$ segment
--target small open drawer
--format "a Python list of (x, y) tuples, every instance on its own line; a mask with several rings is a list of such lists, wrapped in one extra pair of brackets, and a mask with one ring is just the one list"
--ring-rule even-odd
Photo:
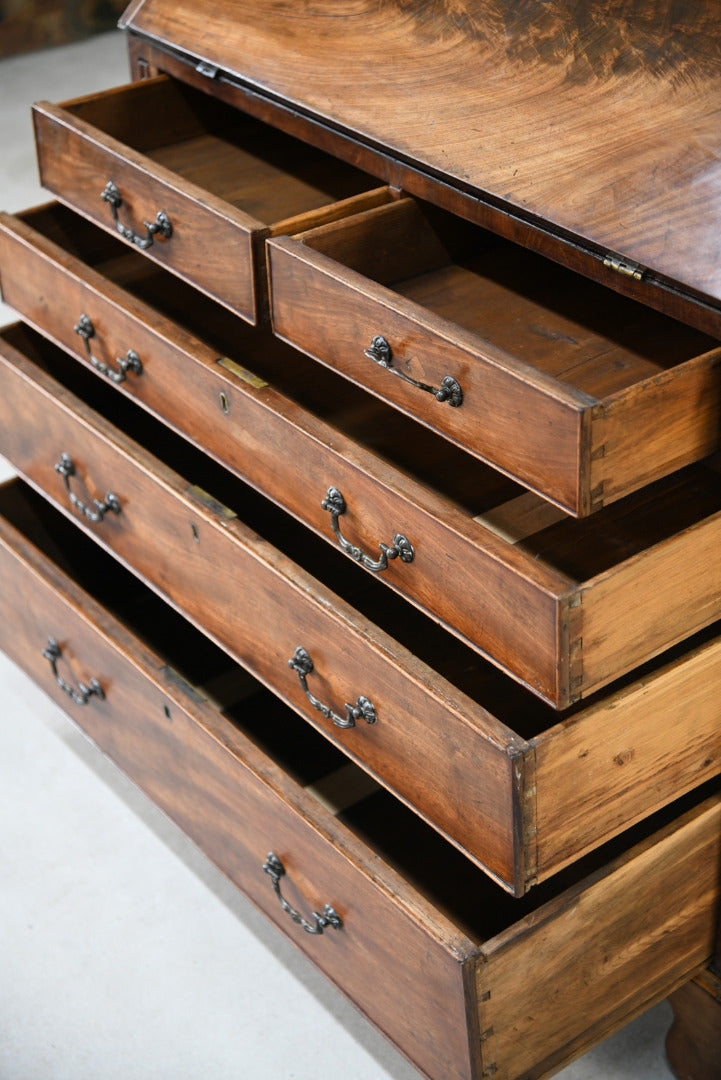
[(718, 623), (610, 689), (562, 716), (477, 655), (343, 555), (168, 431), (37, 335), (18, 327), (4, 331), (0, 356), (0, 450), (67, 518), (71, 533), (84, 531), (154, 588), (248, 670), (513, 893), (522, 894), (572, 861), (721, 771), (721, 741), (717, 704), (721, 694), (721, 644)]
[(390, 795), (372, 785), (338, 751), (263, 689), (31, 491), (15, 481), (0, 491), (0, 646), (62, 706), (88, 735), (363, 1012), (430, 1080), (514, 1080), (547, 1075), (694, 975), (712, 955), (721, 868), (721, 796), (708, 788), (571, 868), (524, 900), (511, 899)]
[(265, 303), (263, 239), (277, 230), (292, 233), (391, 196), (367, 175), (165, 75), (58, 105), (38, 103), (33, 110), (41, 183), (57, 196), (250, 321), (260, 319)]
[(577, 516), (583, 516), (718, 448), (721, 410), (721, 350), (714, 340), (488, 232), (415, 200), (403, 199), (295, 236), (272, 238), (268, 243), (272, 319), (275, 333)]

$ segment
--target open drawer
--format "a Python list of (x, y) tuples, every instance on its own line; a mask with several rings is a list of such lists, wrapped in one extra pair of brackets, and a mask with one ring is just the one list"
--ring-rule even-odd
[(57, 196), (250, 321), (260, 318), (265, 306), (262, 241), (275, 231), (289, 232), (334, 218), (357, 206), (369, 205), (391, 196), (367, 175), (165, 75), (73, 101), (58, 106), (40, 102), (33, 110), (41, 183)]
[(721, 643), (713, 626), (622, 684), (560, 716), (343, 556), (156, 422), (31, 331), (18, 327), (4, 331), (0, 364), (0, 451), (72, 521), (72, 532), (86, 531), (193, 621), (207, 635), (512, 892), (520, 893), (721, 770), (721, 742), (717, 705), (721, 691)]
[(0, 490), (0, 646), (71, 715), (100, 748), (222, 869), (431, 1080), (478, 1080), (491, 1075), (509, 1080), (547, 1075), (697, 972), (712, 952), (721, 867), (721, 796), (710, 790), (637, 829), (520, 902), (508, 897), (392, 797), (370, 784), (327, 742), (284, 707), (33, 493), (15, 481)]
[(713, 339), (462, 220), (407, 198), (292, 237), (277, 237), (267, 242), (274, 332), (287, 341), (579, 517), (583, 516), (718, 448), (721, 410), (721, 350)]
[[(115, 385), (336, 546), (340, 545), (382, 580), (558, 708), (565, 708), (720, 616), (721, 568), (714, 557), (705, 562), (702, 552), (715, 550), (721, 530), (721, 492), (715, 475), (698, 466), (668, 478), (585, 519), (575, 520), (358, 388), (256, 328), (246, 327), (232, 314), (66, 209), (56, 204), (28, 212), (23, 219), (0, 216), (0, 270), (4, 296), (31, 324)], [(382, 545), (401, 554), (383, 564)], [(132, 352), (143, 369), (125, 368)]]

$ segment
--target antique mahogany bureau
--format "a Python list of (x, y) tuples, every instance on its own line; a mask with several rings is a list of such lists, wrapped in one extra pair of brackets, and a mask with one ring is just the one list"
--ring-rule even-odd
[(136, 0), (124, 14), (134, 82), (98, 95), (33, 109), (41, 182), (60, 201), (0, 219), (0, 283), (23, 322), (2, 331), (0, 449), (22, 477), (0, 491), (1, 644), (422, 1072), (435, 1080), (544, 1077), (642, 1010), (700, 975), (713, 954), (721, 874), (721, 586), (718, 451), (721, 346), (720, 131), (721, 33), (714, 5), (501, 3), (445, 0), (257, 1)]

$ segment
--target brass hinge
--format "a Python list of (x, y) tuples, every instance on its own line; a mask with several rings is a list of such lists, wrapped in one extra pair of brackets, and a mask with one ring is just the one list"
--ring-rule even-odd
[(610, 255), (606, 255), (603, 260), (603, 265), (612, 270), (625, 276), (631, 277), (637, 280), (642, 280), (644, 273), (644, 269), (639, 265), (628, 260), (618, 257)]
[(206, 77), (211, 80), (216, 78), (219, 71), (218, 67), (208, 62), (201, 61), (197, 64), (195, 69), (197, 73)]

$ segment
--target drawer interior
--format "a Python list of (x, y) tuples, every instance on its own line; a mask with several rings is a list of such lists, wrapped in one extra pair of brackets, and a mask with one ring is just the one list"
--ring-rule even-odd
[[(236, 513), (242, 521), (396, 640), (525, 740), (547, 731), (559, 721), (559, 713), (488, 662), (433, 620), (332, 546), (150, 416), (32, 330), (20, 324), (4, 329), (1, 336), (114, 424), (153, 453), (192, 485), (196, 485)], [(655, 534), (676, 529), (685, 506), (689, 519), (712, 506), (721, 508), (721, 495), (716, 474), (701, 473), (697, 483), (679, 484), (673, 515), (667, 512), (674, 492), (666, 491), (667, 500), (640, 506), (635, 516), (630, 514), (627, 531), (617, 506), (596, 516), (596, 526), (611, 511), (618, 520), (618, 533), (595, 531), (593, 544), (584, 539), (584, 523), (570, 518), (537, 534), (538, 550), (544, 537), (552, 558), (555, 552), (550, 540), (557, 529), (561, 536), (557, 547), (591, 558), (604, 548), (610, 557), (636, 543), (645, 529)], [(642, 674), (717, 634), (719, 625), (709, 627), (640, 670)], [(568, 719), (583, 707), (580, 703), (561, 714)], [(638, 677), (638, 671), (614, 685), (619, 686)], [(564, 549), (564, 527), (570, 531)]]
[(716, 790), (720, 782), (711, 782), (558, 874), (553, 880), (539, 885), (523, 899), (513, 899), (401, 803), (367, 777), (332, 744), (238, 667), (223, 653), (21, 481), (0, 486), (0, 513), (48, 558), (157, 653), (192, 689), (201, 691), (229, 722), (259, 747), (342, 821), (375, 853), (395, 869), (476, 942), (486, 941), (657, 829)]
[(379, 186), (376, 179), (207, 95), (167, 77), (158, 77), (64, 105), (65, 110), (196, 185), (225, 200), (268, 226)]
[(533, 367), (593, 397), (603, 399), (718, 346), (712, 338), (626, 298), (513, 243), (429, 205), (408, 199), (363, 212), (343, 225), (321, 226), (302, 235), (303, 243), (394, 292), (425, 311), (449, 321), (485, 341)]

